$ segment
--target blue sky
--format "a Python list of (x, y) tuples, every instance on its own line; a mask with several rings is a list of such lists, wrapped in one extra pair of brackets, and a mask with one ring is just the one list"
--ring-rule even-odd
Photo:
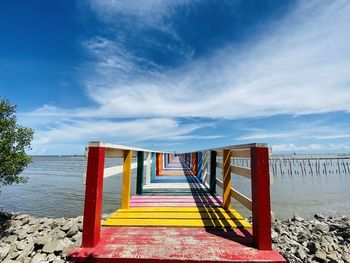
[(87, 142), (96, 140), (155, 149), (185, 151), (225, 145), (265, 142), (270, 145), (275, 153), (294, 152), (350, 152), (350, 37), (348, 25), (350, 2), (346, 0), (326, 1), (233, 0), (229, 1), (152, 0), (142, 1), (98, 0), (76, 1), (46, 0), (24, 1), (13, 0), (2, 3), (0, 14), (0, 29), (2, 36), (0, 43), (0, 96), (4, 96), (17, 105), (19, 122), (36, 130), (31, 154), (82, 154)]

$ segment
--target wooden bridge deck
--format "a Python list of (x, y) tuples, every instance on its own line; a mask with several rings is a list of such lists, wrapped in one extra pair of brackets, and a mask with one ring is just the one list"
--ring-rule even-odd
[(143, 186), (143, 191), (149, 195), (132, 196), (129, 201), (129, 206), (115, 211), (102, 225), (99, 242), (92, 247), (75, 248), (67, 258), (76, 262), (188, 262), (192, 261), (207, 262), (285, 262), (278, 252), (259, 250), (253, 247), (252, 228), (245, 218), (234, 209), (224, 207), (222, 197), (210, 194), (206, 186), (184, 165), (180, 163), (179, 159), (175, 158), (166, 166), (150, 184)]

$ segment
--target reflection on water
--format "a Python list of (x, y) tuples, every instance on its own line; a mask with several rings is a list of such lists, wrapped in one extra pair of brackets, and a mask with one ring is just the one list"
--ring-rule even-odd
[[(86, 167), (86, 161), (84, 157), (34, 157), (32, 162), (22, 174), (29, 177), (29, 182), (25, 184), (2, 187), (0, 197), (0, 207), (7, 211), (19, 211), (29, 213), (36, 216), (61, 217), (71, 217), (81, 215), (83, 211), (84, 187), (82, 183), (82, 175)], [(301, 173), (287, 174), (278, 173), (273, 175), (273, 182), (271, 186), (272, 208), (278, 218), (288, 217), (296, 213), (302, 216), (309, 217), (314, 213), (319, 212), (329, 215), (339, 213), (350, 214), (350, 175), (346, 173), (331, 173), (315, 175), (306, 173), (302, 175)], [(120, 206), (122, 176), (113, 176), (104, 179), (103, 213), (108, 213), (114, 211)], [(248, 179), (233, 175), (232, 180), (233, 187), (250, 197), (250, 183)], [(121, 159), (106, 159), (106, 167), (121, 164)], [(132, 193), (135, 193), (135, 173), (132, 179)], [(234, 202), (239, 211), (246, 210)], [(242, 214), (249, 215), (247, 211)], [(221, 171), (217, 170), (218, 176)]]

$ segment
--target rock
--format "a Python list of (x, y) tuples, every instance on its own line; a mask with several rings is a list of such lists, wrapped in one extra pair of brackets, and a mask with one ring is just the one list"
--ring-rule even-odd
[(315, 257), (316, 260), (320, 262), (325, 262), (329, 261), (327, 259), (327, 253), (323, 251), (317, 251), (314, 257)]
[(27, 244), (27, 242), (23, 240), (19, 242), (18, 241), (17, 248), (19, 250), (24, 250), (26, 248)]
[(303, 260), (307, 259), (307, 255), (305, 251), (300, 247), (299, 247), (296, 252), (296, 256), (302, 260), (305, 261)]
[(337, 261), (336, 262), (339, 260), (337, 255), (336, 252), (332, 251), (327, 254), (327, 258), (333, 261)]
[(41, 263), (46, 260), (47, 256), (48, 255), (44, 254), (39, 253), (35, 255), (32, 260), (31, 263)]
[(72, 222), (68, 222), (70, 221), (66, 222), (62, 227), (61, 230), (65, 232), (68, 232), (73, 226)]
[(350, 254), (348, 253), (343, 253), (341, 258), (342, 258), (343, 261), (347, 263), (350, 263)]
[(314, 216), (314, 218), (318, 219), (319, 220), (324, 220), (327, 218), (321, 214), (316, 213)]
[(14, 260), (9, 259), (5, 259), (2, 263), (22, 263), (22, 262)]
[(51, 237), (50, 239), (47, 235), (39, 237), (34, 241), (35, 246), (42, 247), (51, 241)]
[(304, 220), (305, 219), (297, 215), (294, 215), (293, 218), (294, 221), (303, 222)]
[(52, 262), (58, 258), (53, 254), (49, 254), (46, 259), (48, 262)]
[(10, 251), (10, 246), (8, 245), (3, 245), (5, 246), (1, 246), (0, 249), (0, 261), (1, 261), (6, 258), (6, 257)]
[(4, 243), (12, 243), (16, 241), (17, 240), (17, 236), (13, 235), (9, 235), (11, 236), (6, 237), (4, 241), (6, 242)]
[(51, 235), (53, 239), (63, 239), (66, 235), (66, 233), (62, 231), (58, 226), (57, 228), (56, 228), (50, 232)]
[(62, 240), (52, 240), (52, 241), (48, 243), (43, 247), (42, 251), (46, 253), (62, 252), (64, 248), (64, 244), (63, 244)]
[(317, 247), (315, 242), (311, 241), (307, 243), (307, 247), (309, 251), (309, 254), (315, 254), (316, 250), (317, 252)]
[(75, 235), (79, 232), (79, 230), (77, 225), (74, 225), (74, 226), (70, 228), (71, 229), (67, 232), (66, 236), (68, 237), (71, 237)]

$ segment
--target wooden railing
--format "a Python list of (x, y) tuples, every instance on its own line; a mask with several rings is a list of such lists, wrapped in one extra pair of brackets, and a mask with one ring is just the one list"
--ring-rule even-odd
[[(252, 211), (253, 223), (253, 238), (255, 247), (261, 250), (271, 250), (270, 195), (268, 149), (266, 144), (246, 144), (248, 145), (232, 146), (203, 150), (198, 152), (184, 153), (179, 154), (180, 159), (208, 188), (212, 194), (216, 194), (216, 186), (223, 188), (223, 207), (231, 209), (231, 196), (247, 208)], [(131, 170), (137, 168), (136, 194), (142, 194), (143, 185), (151, 183), (167, 164), (174, 158), (173, 154), (144, 149), (98, 142), (90, 142), (87, 152), (88, 158), (86, 176), (86, 182), (82, 247), (94, 247), (100, 239), (100, 225), (102, 206), (103, 178), (123, 172), (122, 186), (122, 208), (129, 208), (130, 196)], [(231, 187), (231, 173), (250, 179), (252, 196), (250, 198)], [(105, 168), (105, 157), (123, 157), (123, 165)], [(232, 164), (232, 158), (238, 158), (249, 159), (250, 167), (242, 167)], [(217, 169), (222, 169), (223, 180), (217, 179)], [(133, 156), (137, 158), (136, 162), (132, 163)], [(143, 181), (144, 173), (146, 179)], [(217, 161), (222, 158), (222, 162)]]
[[(208, 186), (213, 195), (216, 191), (216, 185), (223, 189), (223, 206), (229, 209), (232, 207), (231, 198), (235, 199), (245, 207), (251, 211), (253, 222), (252, 226), (253, 230), (253, 239), (255, 247), (261, 250), (272, 250), (271, 233), (271, 221), (269, 167), (269, 150), (266, 144), (248, 144), (244, 145), (230, 146), (205, 150), (198, 152), (181, 154), (181, 158), (185, 164), (192, 167), (192, 170), (195, 175), (202, 174), (206, 174), (201, 178)], [(251, 190), (251, 197), (248, 197), (232, 187), (231, 178), (231, 174), (235, 174), (246, 178), (250, 180)], [(232, 162), (234, 158), (243, 159), (247, 159), (250, 167), (235, 166)], [(222, 180), (217, 178), (216, 169), (220, 169), (222, 173)], [(202, 162), (198, 162), (198, 156), (202, 156)], [(217, 159), (222, 159), (222, 162), (218, 162)]]

